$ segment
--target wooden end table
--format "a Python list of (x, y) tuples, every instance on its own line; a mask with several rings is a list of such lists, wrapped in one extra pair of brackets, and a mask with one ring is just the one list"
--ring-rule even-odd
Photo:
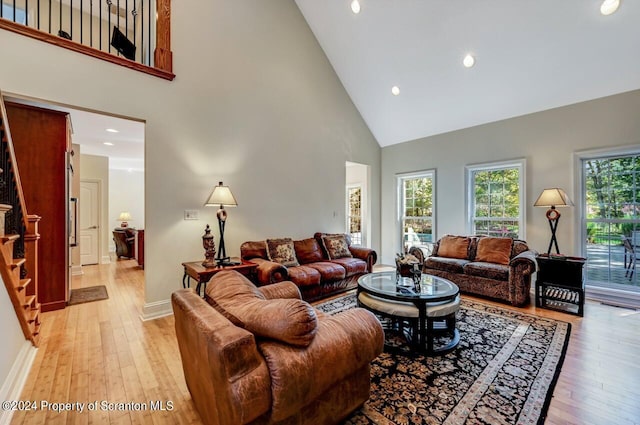
[[(198, 282), (195, 289), (196, 293), (203, 296), (206, 292), (206, 286), (208, 282), (216, 273), (227, 270), (234, 270), (246, 276), (253, 281), (257, 264), (249, 262), (242, 262), (242, 264), (210, 267), (205, 267), (202, 265), (202, 261), (197, 261), (193, 262), (183, 262), (182, 265), (184, 267), (183, 284), (183, 288), (189, 288), (191, 278)], [(201, 294), (200, 290), (201, 286), (204, 286)]]

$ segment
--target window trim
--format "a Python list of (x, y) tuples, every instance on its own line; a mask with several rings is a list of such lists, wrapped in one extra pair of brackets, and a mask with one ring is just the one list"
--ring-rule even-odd
[(465, 166), (465, 190), (466, 230), (468, 234), (473, 234), (473, 214), (475, 202), (472, 177), (474, 173), (478, 171), (485, 171), (500, 170), (510, 168), (519, 168), (519, 186), (521, 189), (519, 199), (519, 206), (520, 210), (518, 239), (526, 240), (526, 201), (527, 197), (526, 174), (526, 158), (519, 158), (519, 159), (473, 164)]
[(578, 212), (575, 216), (574, 220), (575, 229), (579, 229), (579, 238), (574, 238), (574, 251), (580, 256), (585, 257), (586, 255), (583, 242), (587, 237), (585, 224), (586, 220), (584, 213), (585, 209), (584, 198), (586, 188), (582, 169), (583, 161), (593, 159), (607, 157), (614, 157), (630, 155), (640, 155), (640, 144), (629, 145), (585, 150), (574, 152), (573, 156), (574, 162), (574, 192), (577, 199), (573, 199), (575, 208)]
[(437, 198), (437, 168), (405, 173), (400, 173), (396, 174), (396, 237), (399, 242), (400, 249), (404, 251), (404, 244), (402, 223), (404, 206), (403, 185), (403, 181), (407, 179), (430, 176), (432, 180), (432, 214), (431, 218), (433, 231), (432, 240), (434, 243), (437, 239), (437, 206), (436, 202)]

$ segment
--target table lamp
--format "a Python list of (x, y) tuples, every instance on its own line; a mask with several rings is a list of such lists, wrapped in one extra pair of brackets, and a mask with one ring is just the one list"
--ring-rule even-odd
[(546, 214), (550, 227), (552, 235), (548, 249), (547, 255), (550, 255), (553, 246), (555, 245), (556, 253), (560, 254), (556, 237), (556, 231), (561, 213), (555, 209), (558, 207), (564, 207), (573, 206), (573, 203), (563, 189), (557, 188), (550, 188), (548, 189), (544, 189), (534, 204), (537, 207), (548, 207)]
[(128, 221), (132, 219), (132, 218), (131, 214), (127, 211), (124, 211), (120, 213), (117, 219), (117, 220), (121, 221), (121, 227), (124, 228), (128, 227)]
[(216, 260), (219, 265), (228, 264), (230, 259), (226, 254), (224, 238), (224, 232), (226, 223), (227, 215), (224, 207), (234, 207), (238, 205), (233, 195), (228, 186), (224, 186), (223, 182), (219, 182), (218, 186), (215, 186), (205, 205), (206, 206), (215, 206), (219, 205), (219, 208), (217, 212), (217, 216), (219, 225), (220, 241), (218, 248), (218, 255)]

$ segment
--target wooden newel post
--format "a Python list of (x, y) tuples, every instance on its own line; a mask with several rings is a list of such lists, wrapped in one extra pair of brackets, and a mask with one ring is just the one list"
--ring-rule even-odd
[(172, 72), (172, 59), (170, 30), (171, 4), (171, 0), (157, 0), (156, 42), (156, 46), (154, 54), (154, 67), (165, 71)]
[(38, 224), (41, 219), (41, 217), (37, 215), (27, 215), (27, 227), (24, 239), (25, 245), (25, 257), (26, 261), (25, 265), (28, 275), (31, 279), (31, 283), (27, 288), (27, 295), (36, 295), (36, 298), (39, 302), (37, 290), (39, 282), (38, 263), (38, 254), (39, 250), (38, 245), (38, 240), (40, 239), (40, 235), (38, 231)]

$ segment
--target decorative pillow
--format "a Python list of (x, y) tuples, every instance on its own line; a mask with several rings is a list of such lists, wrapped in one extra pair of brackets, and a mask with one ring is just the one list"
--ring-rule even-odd
[(265, 299), (263, 294), (245, 277), (235, 271), (224, 271), (215, 275), (207, 287), (207, 300), (235, 325), (243, 328), (257, 336), (276, 340), (297, 346), (308, 346), (314, 338), (317, 331), (317, 316), (315, 310), (307, 303), (299, 299)]
[(509, 238), (489, 237), (483, 237), (479, 239), (475, 259), (477, 261), (486, 262), (505, 265), (509, 264), (512, 249), (513, 239)]
[(322, 236), (323, 242), (328, 255), (330, 260), (342, 258), (353, 257), (348, 247), (345, 235), (340, 234), (338, 235), (326, 235)]
[(457, 236), (445, 236), (439, 240), (438, 256), (442, 257), (462, 259), (466, 259), (468, 256), (468, 251), (470, 240), (471, 239), (467, 237)]
[(296, 257), (293, 240), (290, 238), (285, 238), (281, 239), (266, 239), (268, 257), (271, 261), (276, 262), (288, 267), (298, 266), (300, 265)]

